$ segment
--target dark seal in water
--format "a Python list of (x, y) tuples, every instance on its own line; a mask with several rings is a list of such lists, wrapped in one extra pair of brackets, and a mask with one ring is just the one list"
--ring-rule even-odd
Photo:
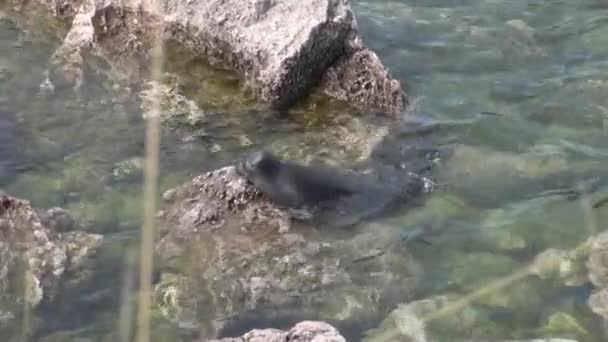
[(254, 186), (267, 195), (276, 203), (283, 206), (292, 207), (312, 206), (324, 202), (337, 200), (341, 197), (355, 194), (360, 191), (343, 174), (336, 170), (307, 166), (280, 160), (267, 151), (256, 151), (246, 156), (237, 166), (237, 173), (251, 182)]
[(356, 223), (362, 219), (382, 211), (392, 204), (404, 201), (408, 195), (422, 192), (424, 185), (422, 181), (415, 179), (411, 180), (405, 184), (384, 184), (378, 181), (371, 176), (347, 173), (337, 169), (317, 166), (308, 166), (279, 159), (267, 151), (256, 151), (245, 156), (236, 166), (237, 173), (250, 182), (261, 192), (267, 195), (272, 201), (281, 206), (289, 208), (308, 208), (313, 221), (318, 224), (334, 226), (348, 226)]

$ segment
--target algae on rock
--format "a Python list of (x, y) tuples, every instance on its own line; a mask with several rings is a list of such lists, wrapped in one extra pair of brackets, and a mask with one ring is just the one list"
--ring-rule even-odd
[(208, 337), (217, 335), (226, 323), (247, 316), (251, 310), (259, 313), (271, 308), (296, 321), (312, 315), (320, 319), (339, 322), (378, 315), (396, 298), (407, 298), (415, 287), (420, 269), (404, 248), (395, 248), (379, 257), (357, 262), (363, 251), (384, 248), (398, 233), (391, 229), (345, 234), (318, 231), (307, 223), (294, 221), (290, 212), (278, 207), (233, 171), (235, 167), (226, 167), (195, 178), (189, 182), (164, 194), (164, 204), (159, 217), (162, 235), (155, 248), (161, 262), (161, 281), (156, 287), (157, 308), (173, 321), (198, 326)]
[(3, 275), (0, 281), (0, 301), (1, 311), (9, 312), (14, 309), (22, 309), (24, 303), (33, 308), (37, 307), (43, 302), (51, 302), (61, 291), (67, 291), (91, 276), (90, 261), (102, 241), (102, 236), (77, 230), (74, 222), (65, 211), (59, 208), (53, 208), (46, 213), (32, 208), (28, 201), (0, 194), (0, 226), (2, 233), (0, 237), (0, 267)]

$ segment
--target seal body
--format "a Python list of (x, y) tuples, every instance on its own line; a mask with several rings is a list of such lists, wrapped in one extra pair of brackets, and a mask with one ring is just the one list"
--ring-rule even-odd
[(267, 195), (277, 204), (289, 207), (311, 206), (330, 201), (337, 201), (340, 197), (352, 195), (358, 192), (356, 184), (345, 175), (336, 170), (304, 165), (280, 160), (267, 151), (256, 151), (246, 156), (237, 166), (237, 173), (251, 182), (254, 186)]

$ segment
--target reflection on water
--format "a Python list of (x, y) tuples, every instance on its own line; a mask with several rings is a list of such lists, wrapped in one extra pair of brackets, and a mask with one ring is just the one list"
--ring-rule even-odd
[[(389, 221), (404, 228), (426, 226), (442, 233), (431, 236), (432, 245), (411, 244), (411, 254), (421, 262), (425, 272), (417, 291), (417, 299), (463, 295), (522, 268), (539, 253), (549, 248), (572, 248), (586, 239), (593, 221), (601, 231), (608, 216), (608, 204), (588, 211), (584, 203), (601, 203), (608, 195), (605, 172), (608, 166), (608, 5), (600, 0), (534, 2), (518, 1), (354, 1), (354, 6), (365, 41), (406, 85), (410, 95), (417, 98), (417, 107), (400, 134), (402, 139), (431, 134), (452, 150), (441, 163), (437, 190), (422, 208), (409, 211)], [(61, 206), (71, 211), (86, 230), (116, 234), (121, 243), (106, 250), (102, 281), (90, 285), (83, 298), (104, 297), (103, 286), (118, 292), (122, 267), (125, 246), (133, 243), (133, 237), (119, 235), (139, 227), (143, 126), (138, 99), (116, 101), (116, 90), (101, 77), (93, 78), (77, 93), (59, 90), (50, 96), (41, 86), (50, 55), (59, 42), (42, 28), (30, 27), (0, 11), (0, 186), (11, 194), (29, 199), (39, 207)], [(342, 106), (331, 103), (314, 106), (303, 104), (291, 113), (257, 112), (235, 76), (207, 67), (198, 59), (180, 60), (181, 51), (170, 55), (168, 69), (179, 75), (183, 94), (196, 101), (203, 111), (221, 113), (212, 117), (212, 128), (164, 130), (161, 150), (161, 191), (181, 183), (197, 174), (227, 164), (251, 148), (273, 144), (297, 157), (313, 153), (338, 159), (353, 158), (354, 152), (345, 152), (319, 138), (324, 132), (354, 125), (342, 117)], [(459, 338), (522, 339), (544, 336), (570, 338), (580, 341), (602, 341), (598, 320), (585, 305), (589, 290), (587, 283), (570, 287), (529, 276), (503, 291), (487, 295), (462, 311), (460, 324), (449, 318), (432, 323), (430, 329), (434, 336), (455, 336)], [(75, 334), (104, 334), (119, 309), (116, 296), (110, 305), (104, 305), (70, 323), (73, 312), (55, 312), (67, 324), (52, 323), (58, 329), (70, 329)], [(87, 300), (72, 302), (74, 310), (87, 310)], [(93, 333), (81, 326), (98, 321)], [(592, 181), (591, 189), (579, 189)], [(308, 145), (297, 152), (301, 141)]]

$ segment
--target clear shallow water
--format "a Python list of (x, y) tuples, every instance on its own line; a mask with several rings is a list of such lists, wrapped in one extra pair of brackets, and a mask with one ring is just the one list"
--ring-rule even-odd
[[(544, 191), (570, 187), (599, 177), (600, 182), (590, 201), (608, 196), (608, 188), (601, 181), (608, 166), (608, 5), (600, 0), (535, 2), (511, 1), (355, 1), (354, 6), (364, 39), (417, 100), (414, 119), (438, 126), (437, 134), (445, 137), (455, 152), (442, 162), (438, 183), (443, 184), (424, 207), (390, 220), (403, 227), (428, 226), (443, 232), (431, 238), (433, 246), (412, 244), (412, 254), (424, 264), (425, 276), (417, 292), (419, 298), (447, 294), (463, 295), (520, 269), (538, 253), (550, 247), (571, 248), (586, 238), (591, 221), (581, 199), (568, 200), (563, 196), (537, 197)], [(143, 127), (138, 101), (114, 101), (116, 95), (102, 77), (92, 78), (78, 94), (64, 90), (49, 95), (40, 89), (48, 59), (60, 42), (48, 25), (35, 25), (0, 14), (0, 134), (15, 148), (0, 148), (2, 188), (14, 195), (29, 198), (37, 207), (63, 206), (72, 212), (87, 230), (108, 233), (134, 230), (139, 226), (141, 178), (138, 166), (143, 153)], [(314, 107), (305, 103), (284, 118), (272, 113), (249, 113), (252, 102), (233, 75), (207, 67), (199, 60), (181, 60), (179, 50), (169, 56), (168, 69), (179, 74), (184, 94), (194, 99), (204, 110), (225, 112), (208, 132), (167, 131), (163, 133), (161, 183), (163, 190), (184, 182), (196, 174), (228, 163), (250, 147), (243, 140), (262, 146), (278, 141), (309, 141), (309, 132), (330, 129), (340, 122), (341, 106), (330, 103)], [(599, 325), (585, 304), (588, 287), (568, 287), (529, 276), (506, 289), (481, 300), (465, 312), (476, 322), (457, 329), (446, 319), (430, 326), (437, 336), (501, 339), (547, 336), (569, 337), (583, 341), (601, 341)], [(128, 240), (104, 254), (108, 268), (81, 298), (89, 298), (112, 282), (124, 263), (122, 252), (132, 242)], [(109, 322), (118, 303), (108, 303), (88, 318), (93, 321)], [(599, 231), (608, 217), (607, 206), (592, 211)], [(302, 155), (321, 149), (333, 148), (313, 143), (302, 150)], [(552, 324), (556, 317), (571, 317), (576, 324)], [(61, 328), (79, 329), (83, 323), (76, 319)], [(481, 111), (503, 114), (478, 116)], [(94, 327), (103, 334), (104, 322)]]

